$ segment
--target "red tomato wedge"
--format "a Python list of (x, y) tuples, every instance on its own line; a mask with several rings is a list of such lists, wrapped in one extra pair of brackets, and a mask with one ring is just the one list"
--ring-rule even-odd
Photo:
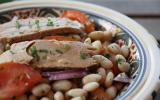
[(76, 40), (69, 37), (61, 36), (47, 36), (49, 37), (45, 37), (44, 40), (52, 40), (65, 41), (76, 41)]
[(34, 70), (34, 69), (27, 65), (15, 63), (10, 62), (12, 63), (8, 63), (0, 64), (0, 100), (8, 100), (14, 97), (23, 95), (25, 92), (31, 89), (32, 89), (32, 87), (38, 83), (42, 78), (39, 72)]
[(68, 18), (72, 20), (75, 20), (85, 25), (86, 29), (84, 30), (88, 33), (91, 32), (95, 30), (94, 24), (90, 21), (87, 15), (79, 11), (75, 10), (67, 10), (66, 12), (65, 10), (62, 16), (63, 17)]

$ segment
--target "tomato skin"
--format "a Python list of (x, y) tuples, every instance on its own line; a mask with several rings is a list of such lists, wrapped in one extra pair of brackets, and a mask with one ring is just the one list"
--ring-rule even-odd
[(0, 64), (0, 100), (2, 99), (3, 100), (8, 100), (14, 97), (20, 96), (24, 94), (27, 91), (31, 89), (32, 89), (32, 87), (38, 83), (39, 83), (42, 78), (40, 74), (32, 68), (30, 66), (22, 64), (14, 63), (10, 62), (12, 63), (6, 63)]
[(76, 21), (80, 22), (80, 23), (85, 25), (85, 30), (87, 33), (91, 32), (95, 30), (95, 26), (94, 25), (89, 19), (87, 15), (79, 11), (75, 10), (67, 10), (66, 12), (65, 10), (62, 16), (63, 17), (68, 18), (72, 20), (76, 20)]
[(61, 36), (47, 36), (49, 37), (45, 37), (44, 40), (52, 40), (65, 41), (76, 41), (76, 40), (69, 37)]

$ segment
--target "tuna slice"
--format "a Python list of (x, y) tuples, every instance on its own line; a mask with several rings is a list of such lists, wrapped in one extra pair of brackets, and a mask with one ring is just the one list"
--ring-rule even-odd
[(91, 50), (84, 44), (80, 42), (72, 41), (58, 41), (54, 40), (50, 41), (51, 40), (37, 40), (33, 41), (29, 41), (27, 42), (16, 43), (11, 46), (11, 49), (5, 52), (1, 55), (0, 56), (0, 63), (8, 62), (12, 61), (13, 62), (23, 63), (27, 64), (31, 64), (39, 68), (86, 68), (92, 66), (96, 64), (96, 61), (91, 57), (92, 53), (92, 50)]
[(78, 34), (83, 32), (84, 26), (76, 21), (72, 21), (68, 19), (64, 18), (29, 18), (27, 19), (13, 20), (7, 23), (3, 24), (0, 25), (0, 43), (6, 44), (7, 43), (11, 44), (14, 43), (31, 40), (43, 38), (43, 37), (58, 34), (65, 34), (69, 33), (74, 34)]

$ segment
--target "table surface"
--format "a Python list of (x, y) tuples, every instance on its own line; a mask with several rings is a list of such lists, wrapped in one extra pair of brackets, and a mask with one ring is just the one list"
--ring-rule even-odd
[(152, 34), (156, 37), (156, 39), (160, 40), (160, 0), (78, 0), (76, 1), (80, 1), (92, 3), (106, 7), (113, 9), (122, 13), (130, 17), (135, 20), (143, 26)]

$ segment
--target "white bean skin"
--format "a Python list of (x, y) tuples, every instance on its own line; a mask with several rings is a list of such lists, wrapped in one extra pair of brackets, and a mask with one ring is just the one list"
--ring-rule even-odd
[(51, 100), (47, 97), (43, 97), (39, 100)]
[(93, 57), (93, 59), (94, 59), (99, 63), (100, 63), (101, 66), (106, 69), (109, 69), (113, 67), (113, 63), (107, 58), (101, 55), (95, 55), (91, 57)]
[(79, 97), (75, 97), (70, 100), (86, 100), (84, 96), (83, 97), (81, 96), (77, 96)]
[(67, 91), (72, 88), (72, 83), (68, 80), (59, 80), (61, 81), (57, 81), (52, 84), (52, 86), (53, 90), (60, 91)]
[(122, 63), (118, 63), (118, 67), (121, 72), (128, 72), (130, 68), (130, 64), (127, 62), (120, 62)]
[(116, 97), (117, 91), (116, 87), (112, 86), (110, 87), (106, 90), (106, 92), (112, 99)]
[(62, 92), (58, 91), (57, 91), (54, 96), (54, 100), (64, 100), (64, 96)]
[(102, 44), (101, 41), (97, 40), (92, 43), (92, 47), (98, 50), (102, 48)]
[(36, 96), (32, 95), (30, 95), (29, 98), (29, 100), (38, 100)]
[(108, 49), (111, 53), (116, 54), (120, 54), (121, 52), (120, 46), (118, 44), (114, 43), (113, 43), (109, 45), (108, 44)]
[(105, 85), (106, 87), (110, 87), (112, 85), (114, 77), (114, 74), (110, 71), (109, 73), (108, 71), (105, 81)]
[(124, 44), (121, 48), (121, 52), (124, 57), (128, 57), (129, 53), (129, 47), (125, 45)]
[(100, 81), (101, 84), (103, 84), (105, 80), (106, 76), (106, 70), (104, 68), (100, 67), (100, 69), (99, 67), (97, 71), (98, 73), (98, 74), (102, 76), (101, 80)]
[(88, 75), (84, 77), (83, 76), (82, 83), (85, 84), (86, 84), (90, 82), (99, 82), (101, 80), (102, 76), (98, 74), (90, 74)]
[(46, 84), (47, 83), (43, 83), (41, 84), (40, 84), (36, 86), (32, 89), (32, 94), (39, 97), (42, 96), (46, 95), (49, 91), (51, 89), (50, 85)]
[(87, 96), (87, 91), (83, 89), (77, 88), (73, 89), (72, 89), (67, 92), (67, 95), (72, 97), (83, 96)]
[(91, 83), (87, 83), (87, 84), (83, 86), (83, 89), (89, 92), (93, 91), (99, 87), (99, 83), (95, 82), (89, 82)]
[(116, 61), (120, 60), (124, 60), (122, 61), (126, 62), (126, 60), (124, 56), (119, 54), (115, 56), (116, 60)]

